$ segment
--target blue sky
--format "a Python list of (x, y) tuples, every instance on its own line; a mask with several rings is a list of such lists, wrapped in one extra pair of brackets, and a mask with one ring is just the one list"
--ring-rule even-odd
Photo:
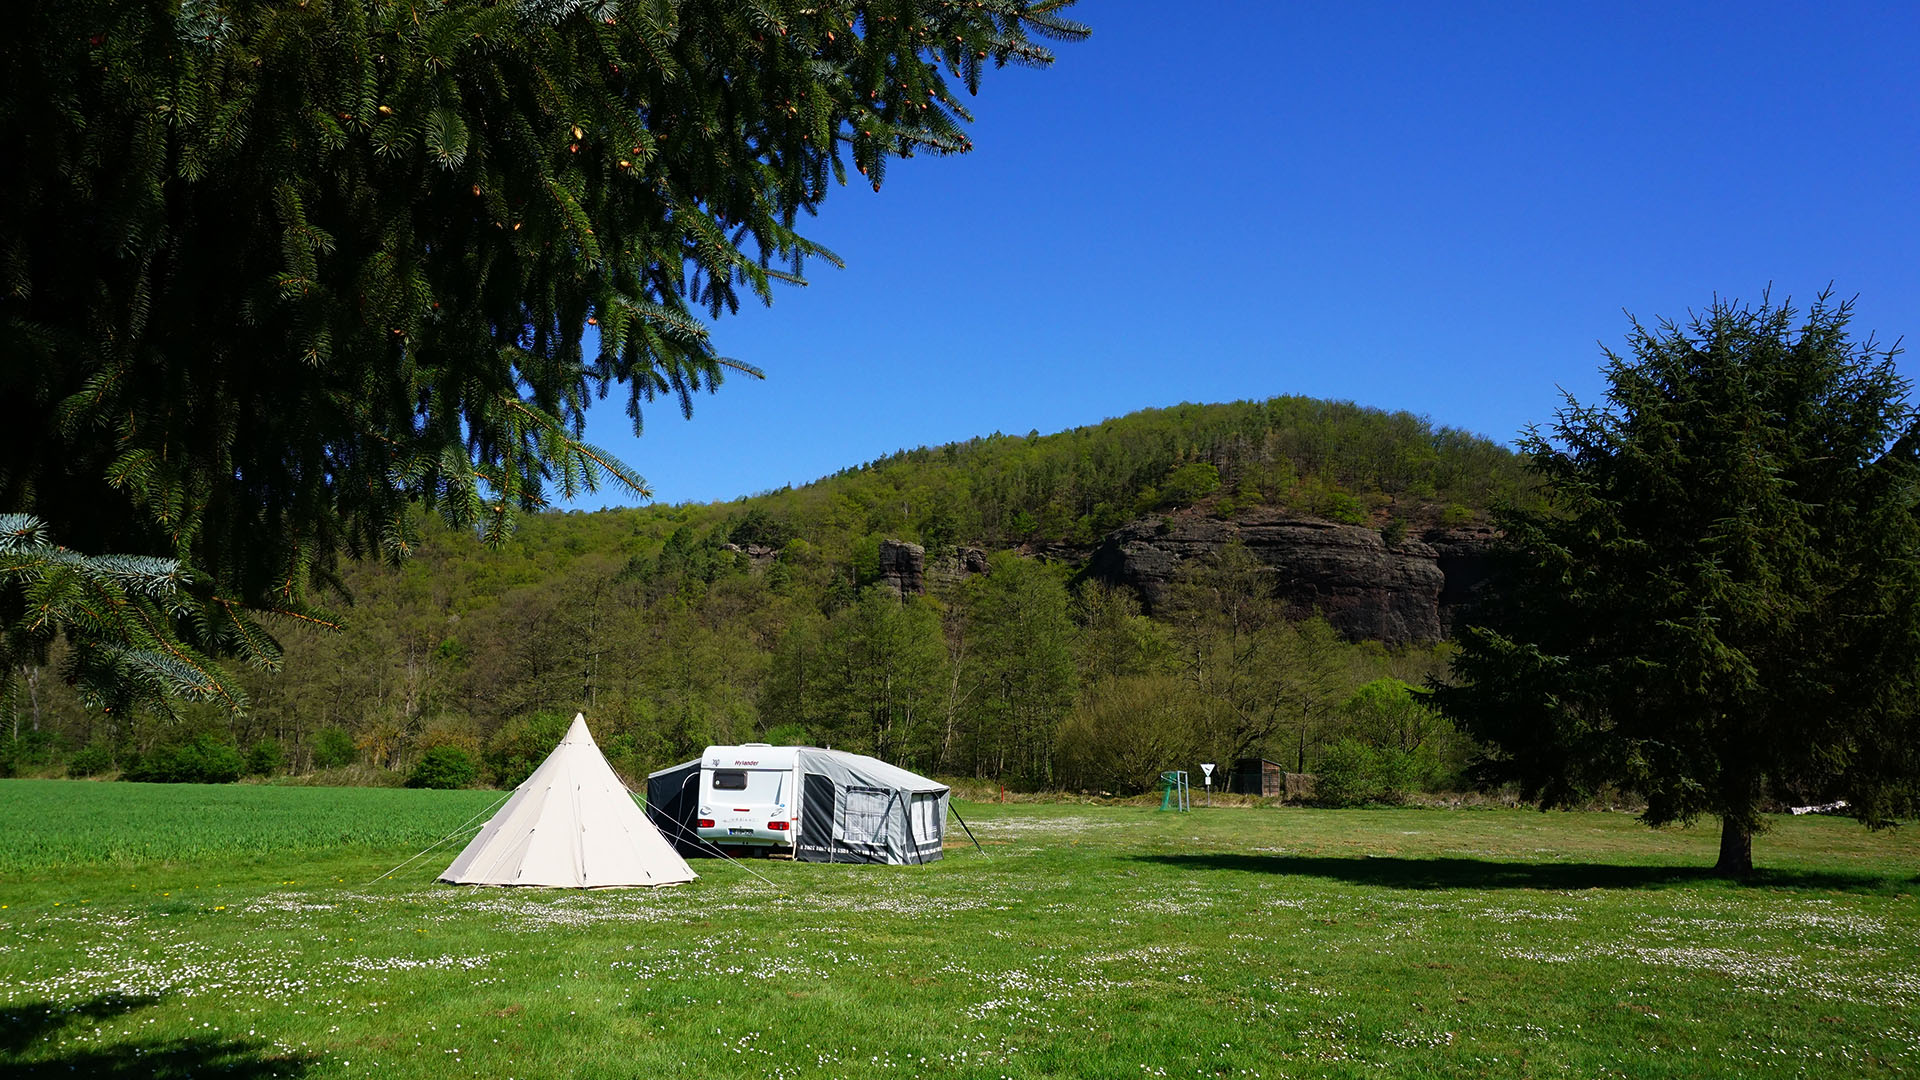
[[(1829, 283), (1858, 299), (1856, 330), (1920, 339), (1920, 5), (1162, 4), (1083, 1), (1074, 12), (1095, 31), (1049, 70), (993, 72), (976, 100), (973, 154), (894, 162), (881, 193), (853, 185), (833, 193), (810, 234), (846, 258), (846, 270), (816, 265), (809, 285), (713, 325), (719, 350), (765, 369), (765, 382), (735, 376), (683, 421), (669, 402), (656, 403), (638, 440), (614, 397), (592, 410), (588, 435), (645, 475), (660, 502), (713, 501), (801, 482), (896, 450), (994, 432), (1055, 431), (1146, 407), (1299, 393), (1415, 412), (1505, 441), (1558, 407), (1560, 390), (1597, 398), (1601, 343), (1618, 346), (1633, 315), (1679, 317), (1719, 295), (1808, 299)], [(632, 497), (606, 488), (573, 506), (621, 505)]]

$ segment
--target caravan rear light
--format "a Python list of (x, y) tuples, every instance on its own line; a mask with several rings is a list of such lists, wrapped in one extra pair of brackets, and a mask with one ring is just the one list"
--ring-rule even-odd
[(697, 828), (711, 828), (715, 827), (715, 823), (714, 819), (706, 818), (701, 818), (697, 820)]
[(768, 829), (774, 831), (787, 831), (790, 827), (790, 823), (786, 821), (770, 821), (767, 826)]

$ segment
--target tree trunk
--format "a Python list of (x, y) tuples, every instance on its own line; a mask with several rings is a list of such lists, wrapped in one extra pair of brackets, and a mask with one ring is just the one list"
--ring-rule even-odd
[(1719, 856), (1715, 868), (1715, 874), (1728, 877), (1745, 877), (1753, 872), (1752, 854), (1752, 840), (1753, 830), (1750, 821), (1730, 816), (1723, 819)]

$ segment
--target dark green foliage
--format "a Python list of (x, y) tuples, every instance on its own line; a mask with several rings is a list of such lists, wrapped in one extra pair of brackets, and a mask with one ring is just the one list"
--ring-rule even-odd
[(782, 548), (797, 537), (797, 529), (792, 521), (784, 517), (777, 517), (758, 507), (752, 507), (744, 514), (730, 523), (728, 529), (728, 540), (734, 544), (762, 546), (778, 549)]
[(1175, 676), (1135, 674), (1101, 680), (1088, 687), (1057, 731), (1058, 778), (1063, 788), (1129, 794), (1146, 790), (1163, 770), (1181, 768), (1191, 770), (1202, 754), (1199, 704), (1184, 684)]
[(93, 743), (75, 752), (67, 761), (67, 774), (72, 777), (91, 777), (106, 773), (114, 769), (114, 757), (111, 747), (100, 743)]
[(352, 764), (357, 754), (352, 734), (339, 727), (324, 727), (315, 734), (311, 745), (310, 756), (312, 767), (320, 769), (337, 768)]
[[(78, 1), (24, 6), (0, 42), (0, 139), (10, 161), (0, 183), (0, 510), (33, 513), (76, 549), (172, 559), (198, 605), (125, 646), (147, 650), (147, 638), (268, 657), (272, 645), (231, 614), (239, 605), (327, 622), (307, 606), (310, 591), (332, 584), (337, 551), (403, 557), (416, 545), (415, 506), (500, 541), (523, 512), (594, 487), (603, 476), (640, 491), (641, 478), (581, 438), (584, 409), (619, 386), (636, 431), (646, 404), (665, 395), (683, 412), (736, 364), (715, 354), (703, 323), (835, 256), (795, 231), (853, 167), (877, 190), (890, 158), (969, 149), (957, 88), (975, 92), (985, 67), (1052, 61), (1034, 37), (1074, 40), (1086, 31), (1058, 14), (1068, 0), (935, 5), (694, 2), (620, 5), (462, 0), (431, 4), (185, 0), (182, 4)], [(190, 655), (172, 672), (115, 671), (162, 692), (220, 682)], [(71, 623), (78, 637), (112, 650), (131, 628)], [(17, 617), (19, 583), (5, 580), (0, 616)]]
[(1493, 746), (1483, 770), (1549, 805), (1573, 805), (1601, 785), (1619, 782), (1645, 794), (1650, 825), (1716, 814), (1724, 821), (1721, 870), (1744, 873), (1765, 798), (1792, 792), (1848, 800), (1862, 820), (1877, 826), (1914, 809), (1916, 789), (1915, 663), (1920, 662), (1920, 465), (1920, 422), (1889, 352), (1849, 341), (1849, 307), (1821, 299), (1798, 325), (1793, 310), (1764, 304), (1753, 310), (1720, 301), (1686, 326), (1633, 327), (1631, 359), (1609, 355), (1606, 406), (1567, 405), (1550, 431), (1525, 440), (1531, 466), (1545, 480), (1549, 509), (1509, 516), (1510, 570), (1484, 624), (1468, 632), (1440, 702), (1464, 728)]
[(922, 601), (904, 602), (880, 586), (865, 589), (855, 604), (835, 614), (819, 640), (817, 696), (809, 727), (835, 746), (895, 761), (921, 756), (932, 737), (941, 688), (940, 674), (945, 654), (936, 612)]
[(800, 746), (815, 745), (815, 741), (803, 725), (790, 723), (773, 726), (768, 729), (761, 740), (777, 746)]
[(495, 788), (516, 788), (550, 754), (567, 732), (571, 719), (559, 712), (541, 712), (507, 721), (488, 741), (483, 756), (489, 781)]
[(268, 739), (257, 742), (248, 749), (246, 756), (246, 775), (264, 777), (273, 775), (283, 770), (286, 765), (286, 755), (284, 747), (278, 740)]
[(0, 777), (11, 777), (52, 763), (56, 740), (51, 731), (29, 731), (0, 732)]
[(162, 744), (128, 762), (122, 772), (122, 780), (159, 783), (232, 783), (247, 772), (247, 762), (233, 746), (210, 734), (202, 733), (180, 741)]
[(479, 776), (479, 769), (470, 753), (456, 746), (442, 745), (433, 747), (424, 752), (407, 777), (406, 786), (410, 788), (457, 789), (471, 786)]

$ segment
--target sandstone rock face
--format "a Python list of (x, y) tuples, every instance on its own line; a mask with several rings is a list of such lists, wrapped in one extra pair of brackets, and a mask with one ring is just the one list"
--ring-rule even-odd
[(721, 549), (727, 551), (747, 556), (752, 567), (757, 571), (769, 564), (779, 555), (778, 549), (766, 545), (750, 544), (744, 546), (733, 543), (721, 544)]
[(990, 572), (989, 556), (982, 548), (959, 546), (943, 556), (931, 558), (926, 563), (925, 590), (944, 595), (965, 585), (972, 577)]
[(956, 557), (960, 573), (968, 575), (988, 573), (989, 569), (989, 558), (984, 550), (974, 547), (962, 546), (956, 549)]
[(1442, 611), (1444, 596), (1451, 606), (1466, 600), (1485, 573), (1484, 554), (1489, 539), (1461, 531), (1437, 531), (1389, 545), (1378, 530), (1267, 510), (1253, 510), (1230, 522), (1190, 514), (1143, 518), (1114, 532), (1094, 551), (1089, 570), (1099, 578), (1136, 587), (1149, 611), (1163, 601), (1182, 564), (1215, 553), (1237, 538), (1273, 575), (1274, 592), (1298, 612), (1317, 610), (1349, 638), (1378, 640), (1393, 644), (1442, 639), (1451, 630), (1452, 616)]
[(888, 539), (880, 542), (878, 553), (880, 582), (898, 593), (903, 599), (908, 596), (922, 594), (926, 591), (925, 570), (925, 550), (920, 544)]

